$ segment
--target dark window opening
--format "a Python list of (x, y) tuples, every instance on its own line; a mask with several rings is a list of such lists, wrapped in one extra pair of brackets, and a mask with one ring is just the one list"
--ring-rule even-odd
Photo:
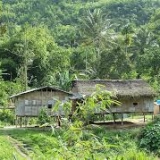
[(134, 102), (133, 105), (136, 106), (139, 104), (136, 102)]
[(48, 108), (51, 109), (52, 108), (52, 104), (48, 104)]

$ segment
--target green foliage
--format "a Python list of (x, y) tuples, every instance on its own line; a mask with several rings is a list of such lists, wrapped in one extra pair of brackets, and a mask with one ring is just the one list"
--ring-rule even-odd
[(83, 74), (86, 79), (93, 79), (97, 78), (104, 79), (125, 79), (142, 78), (146, 79), (159, 90), (158, 84), (159, 62), (158, 52), (159, 44), (159, 10), (160, 2), (157, 0), (152, 1), (148, 0), (143, 1), (127, 0), (106, 0), (108, 1), (101, 0), (87, 1), (81, 0), (73, 1), (41, 0), (41, 3), (37, 0), (30, 2), (16, 0), (12, 2), (8, 0), (3, 1), (3, 10), (1, 18), (6, 29), (6, 31), (0, 39), (0, 47), (2, 63), (2, 69), (8, 74), (3, 76), (4, 80), (15, 81), (21, 84), (25, 90), (28, 86), (33, 87), (38, 87), (44, 85), (56, 85), (65, 90), (69, 90), (69, 84), (74, 74), (78, 75)]
[(156, 154), (160, 155), (160, 146), (159, 148), (160, 144), (160, 117), (156, 117), (154, 121), (146, 126), (142, 131), (142, 132), (139, 137), (140, 141), (140, 147), (144, 148), (149, 151), (152, 152), (156, 153)]
[(5, 81), (1, 79), (0, 82), (1, 91), (0, 94), (0, 104), (1, 108), (6, 107), (10, 104), (8, 104), (9, 102), (9, 95), (11, 95), (15, 93), (19, 93), (17, 92), (21, 91), (22, 87), (19, 83), (9, 82), (10, 81)]
[(0, 150), (0, 159), (7, 160), (14, 159), (23, 160), (24, 158), (21, 154), (20, 156), (20, 152), (19, 154), (9, 140), (9, 137), (5, 136), (0, 136), (0, 147), (1, 145)]
[(42, 108), (40, 111), (39, 116), (38, 114), (38, 119), (37, 123), (41, 125), (43, 125), (51, 122), (50, 117), (47, 113), (45, 109), (46, 108)]
[[(0, 83), (1, 90), (0, 97), (0, 103), (3, 107), (7, 105), (8, 96), (23, 90), (27, 87), (38, 87), (44, 85), (56, 85), (63, 89), (68, 90), (72, 79), (81, 77), (89, 79), (97, 78), (108, 79), (118, 79), (143, 78), (147, 80), (159, 90), (159, 47), (160, 43), (159, 36), (159, 10), (160, 4), (159, 0), (149, 1), (151, 0), (96, 0), (92, 1), (88, 0), (60, 0), (36, 0), (32, 1), (18, 0), (13, 1), (9, 0), (4, 0), (3, 7), (0, 41), (1, 76)], [(139, 150), (134, 140), (136, 134), (132, 134), (120, 131), (112, 133), (108, 133), (106, 129), (88, 125), (87, 127), (83, 124), (88, 124), (93, 117), (96, 108), (103, 112), (113, 103), (119, 103), (111, 100), (109, 92), (98, 89), (91, 97), (87, 97), (85, 101), (79, 105), (72, 118), (76, 120), (72, 123), (66, 121), (66, 127), (57, 130), (53, 128), (52, 135), (45, 133), (19, 131), (24, 134), (14, 133), (13, 135), (31, 146), (33, 151), (30, 156), (34, 159), (49, 159), (53, 157), (56, 159), (110, 159), (116, 160), (129, 159), (154, 159), (150, 157), (143, 151)], [(159, 130), (159, 124), (155, 123), (148, 126), (142, 134), (141, 141), (141, 146), (154, 151), (159, 154), (158, 142)], [(43, 124), (51, 121), (44, 110), (39, 114), (39, 123)], [(68, 116), (72, 105), (68, 103), (63, 106), (66, 110), (66, 116)], [(1, 118), (5, 119), (5, 115), (9, 117), (9, 113), (5, 113)]]
[(116, 160), (150, 160), (154, 157), (150, 156), (150, 158), (145, 152), (141, 151), (137, 152), (137, 150), (132, 150), (134, 149), (130, 150), (125, 153), (124, 154), (117, 157)]
[(92, 120), (94, 116), (95, 112), (101, 113), (106, 112), (106, 110), (110, 108), (111, 105), (115, 103), (116, 105), (120, 104), (119, 102), (111, 99), (111, 93), (105, 89), (103, 88), (106, 88), (102, 85), (97, 85), (94, 92), (89, 96), (84, 98), (83, 102), (82, 103), (78, 103), (78, 107), (77, 105), (76, 109), (73, 114), (72, 118), (76, 120), (76, 121), (80, 121), (83, 125), (89, 124)]
[(1, 121), (5, 124), (11, 125), (9, 124), (13, 125), (14, 123), (14, 113), (9, 110), (5, 109), (1, 109), (0, 112), (0, 121)]
[[(68, 128), (64, 128), (56, 129), (54, 127), (54, 131), (51, 136), (50, 131), (43, 131), (35, 129), (31, 130), (32, 129), (19, 130), (19, 129), (0, 131), (0, 135), (6, 134), (10, 134), (10, 136), (26, 144), (26, 149), (28, 148), (29, 153), (29, 157), (36, 160), (41, 159), (43, 160), (48, 159), (52, 159), (54, 156), (54, 159), (61, 159), (65, 160), (69, 159), (73, 160), (78, 159), (82, 160), (85, 159), (103, 159), (107, 158), (113, 160), (131, 160), (135, 159), (140, 160), (152, 160), (157, 159), (153, 155), (149, 155), (143, 151), (138, 148), (135, 142), (136, 140), (136, 135), (139, 134), (139, 129), (129, 129), (114, 131), (116, 130), (109, 130), (105, 127), (92, 126), (94, 125), (86, 127), (79, 129), (73, 125)], [(1, 148), (2, 152), (5, 148)]]

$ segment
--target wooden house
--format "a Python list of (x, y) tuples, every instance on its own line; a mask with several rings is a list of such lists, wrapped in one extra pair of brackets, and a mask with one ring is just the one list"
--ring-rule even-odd
[(53, 116), (60, 115), (58, 114), (63, 115), (63, 110), (61, 106), (57, 112), (53, 112), (52, 108), (53, 108), (57, 100), (63, 102), (67, 101), (72, 94), (68, 92), (64, 91), (54, 87), (50, 87), (48, 86), (46, 87), (42, 87), (29, 90), (20, 93), (12, 96), (10, 98), (14, 104), (15, 106), (15, 111), (16, 119), (19, 117), (37, 117), (39, 114), (41, 109), (44, 108), (48, 114), (48, 115)]
[(111, 106), (110, 111), (106, 110), (106, 114), (107, 113), (109, 112), (114, 114), (117, 113), (142, 113), (145, 115), (146, 113), (150, 113), (152, 114), (154, 110), (154, 99), (155, 93), (152, 89), (145, 81), (139, 79), (137, 80), (77, 80), (73, 81), (72, 86), (72, 91), (75, 95), (79, 95), (79, 97), (82, 97), (82, 95), (87, 96), (91, 95), (95, 90), (95, 86), (98, 84), (105, 86), (105, 89), (111, 92), (114, 98), (120, 102), (121, 103), (120, 107), (115, 105)]

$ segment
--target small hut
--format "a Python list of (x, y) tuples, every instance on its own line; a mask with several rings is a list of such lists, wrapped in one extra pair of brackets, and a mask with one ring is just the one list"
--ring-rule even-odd
[(15, 95), (12, 95), (10, 98), (14, 104), (15, 105), (15, 109), (16, 121), (19, 117), (20, 119), (25, 118), (25, 119), (28, 117), (37, 117), (39, 114), (41, 109), (44, 108), (48, 115), (53, 116), (59, 115), (63, 115), (63, 110), (61, 107), (56, 113), (52, 111), (53, 107), (57, 100), (63, 102), (67, 101), (72, 94), (68, 92), (64, 91), (54, 87), (46, 86), (47, 87), (42, 87), (29, 90), (20, 93)]
[[(145, 81), (139, 79), (137, 80), (74, 80), (72, 84), (72, 91), (75, 95), (79, 94), (80, 95), (84, 95), (88, 96), (95, 91), (95, 86), (98, 84), (105, 86), (105, 89), (111, 92), (112, 93), (114, 98), (120, 102), (121, 102), (121, 106), (117, 106), (115, 105), (111, 106), (110, 111), (110, 113), (113, 113), (113, 115), (117, 113), (123, 113), (121, 114), (128, 113), (142, 113), (144, 116), (144, 121), (145, 119), (145, 113), (149, 113), (153, 114), (154, 108), (154, 99), (155, 93), (152, 89)], [(105, 112), (108, 113), (108, 111)]]

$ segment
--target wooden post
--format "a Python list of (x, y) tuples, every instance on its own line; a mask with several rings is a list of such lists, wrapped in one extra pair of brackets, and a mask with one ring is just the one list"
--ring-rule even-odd
[(113, 115), (114, 125), (116, 123), (115, 114), (114, 112)]
[(15, 123), (17, 129), (17, 125), (18, 119), (17, 114), (16, 116)]
[(105, 123), (105, 113), (103, 113), (103, 120)]
[(145, 113), (143, 113), (144, 119), (144, 123), (146, 121), (145, 117)]
[(25, 129), (27, 126), (27, 122), (28, 118), (25, 116), (24, 122), (25, 124)]
[(123, 112), (121, 115), (121, 125), (123, 125)]
[(58, 126), (61, 126), (60, 116), (58, 114), (57, 118)]
[(20, 122), (20, 129), (22, 126), (22, 117), (19, 118)]
[(154, 113), (152, 111), (152, 122), (154, 119)]

